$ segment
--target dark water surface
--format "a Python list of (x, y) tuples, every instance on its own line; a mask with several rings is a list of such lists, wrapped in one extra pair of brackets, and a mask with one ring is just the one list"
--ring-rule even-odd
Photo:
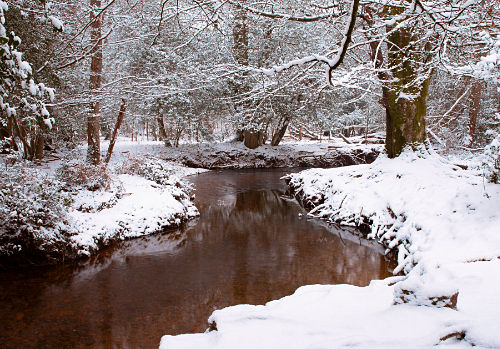
[(394, 265), (385, 261), (378, 246), (364, 242), (346, 232), (335, 231), (316, 220), (298, 215), (305, 212), (293, 201), (283, 196), (285, 185), (279, 179), (287, 170), (248, 170), (204, 173), (190, 178), (196, 186), (196, 200), (202, 216), (183, 230), (136, 239), (104, 251), (94, 258), (76, 265), (6, 271), (0, 271), (0, 348), (157, 348), (162, 335), (204, 331), (207, 327), (207, 319), (213, 310), (238, 303), (261, 304), (293, 293), (297, 287), (309, 284), (346, 283), (366, 286), (370, 280), (388, 277)]

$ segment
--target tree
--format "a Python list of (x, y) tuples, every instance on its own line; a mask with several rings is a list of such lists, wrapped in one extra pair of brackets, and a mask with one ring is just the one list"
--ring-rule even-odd
[(383, 104), (386, 110), (386, 150), (389, 157), (397, 157), (407, 145), (423, 143), (426, 137), (425, 126), (425, 119), (427, 108), (426, 102), (432, 67), (424, 64), (430, 60), (433, 54), (429, 40), (424, 37), (420, 19), (408, 20), (408, 16), (413, 16), (414, 8), (406, 14), (407, 8), (398, 6), (386, 6), (384, 12), (391, 17), (399, 18), (393, 24), (386, 26), (388, 51), (387, 56), (388, 65), (391, 81), (389, 87), (385, 87), (383, 93)]
[[(478, 46), (482, 47), (480, 58), (498, 46), (494, 37), (498, 37), (498, 9), (491, 0), (478, 3), (459, 0), (430, 4), (419, 1), (403, 1), (371, 2), (363, 4), (358, 10), (356, 1), (352, 1), (351, 17), (336, 55), (333, 59), (317, 54), (297, 59), (269, 69), (262, 69), (264, 73), (278, 73), (295, 66), (313, 62), (327, 63), (330, 74), (330, 83), (335, 88), (339, 81), (345, 80), (345, 74), (363, 81), (360, 76), (368, 71), (379, 79), (378, 85), (382, 87), (382, 104), (386, 111), (386, 150), (390, 157), (398, 156), (406, 146), (421, 143), (426, 139), (425, 121), (430, 79), (436, 69), (444, 69), (454, 74), (469, 75), (487, 77), (498, 76), (498, 71), (493, 74), (491, 64), (499, 66), (494, 54), (490, 53), (489, 57), (476, 65), (470, 64), (463, 66), (469, 56), (463, 54), (463, 47)], [(299, 16), (246, 6), (247, 11), (263, 17), (301, 22), (321, 21), (325, 19), (324, 15), (307, 15)], [(331, 17), (342, 17), (344, 1), (324, 8), (333, 9)], [(347, 60), (346, 68), (335, 73), (338, 64), (347, 52), (352, 58)], [(355, 16), (363, 19), (363, 30), (354, 30)], [(369, 46), (370, 61), (363, 62), (363, 46)], [(356, 42), (348, 53), (346, 44), (351, 40), (353, 34)], [(355, 87), (364, 88), (356, 83)]]
[(24, 158), (29, 159), (41, 159), (43, 155), (44, 130), (52, 128), (54, 121), (50, 116), (45, 104), (46, 99), (54, 100), (54, 90), (41, 83), (35, 83), (31, 65), (23, 59), (23, 55), (18, 49), (21, 44), (21, 40), (14, 32), (6, 33), (4, 11), (9, 10), (6, 2), (0, 0), (0, 105), (1, 109), (0, 140), (4, 148), (13, 150), (22, 149)]
[(88, 144), (87, 161), (92, 164), (97, 166), (100, 162), (100, 129), (99, 125), (100, 113), (100, 102), (97, 95), (101, 86), (103, 66), (103, 47), (101, 35), (102, 21), (103, 12), (101, 10), (101, 0), (90, 0), (91, 13), (90, 17), (91, 25), (91, 43), (92, 47), (91, 52), (90, 83), (90, 90), (92, 95), (91, 108), (88, 118), (87, 134)]

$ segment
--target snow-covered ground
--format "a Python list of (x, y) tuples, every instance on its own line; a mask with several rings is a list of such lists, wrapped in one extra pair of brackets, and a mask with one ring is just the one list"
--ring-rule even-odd
[[(110, 241), (142, 236), (157, 232), (163, 229), (177, 227), (183, 222), (200, 215), (189, 194), (190, 187), (181, 181), (181, 177), (201, 172), (178, 164), (164, 161), (158, 158), (165, 147), (162, 142), (152, 141), (134, 141), (120, 137), (115, 145), (113, 154), (109, 166), (116, 175), (116, 183), (113, 183), (111, 190), (92, 191), (86, 190), (80, 190), (75, 198), (69, 215), (77, 233), (70, 238), (81, 254), (88, 254), (94, 250), (99, 249), (99, 245), (106, 245)], [(103, 142), (102, 148), (107, 150), (108, 142)]]
[(119, 240), (151, 234), (165, 229), (179, 226), (182, 222), (198, 216), (198, 211), (186, 193), (174, 185), (159, 185), (155, 182), (135, 175), (123, 174), (117, 176), (122, 188), (121, 192), (96, 191), (84, 190), (78, 193), (69, 215), (71, 219), (73, 227), (77, 233), (70, 238), (81, 254), (87, 254), (99, 248), (99, 244), (107, 245), (109, 241)]
[(211, 348), (339, 348), (350, 347), (373, 348), (426, 348), (435, 346), (461, 348), (473, 346), (481, 348), (500, 348), (500, 185), (487, 183), (479, 167), (471, 166), (469, 170), (464, 170), (436, 154), (409, 151), (392, 160), (382, 155), (372, 164), (329, 169), (313, 169), (289, 176), (290, 185), (298, 196), (311, 210), (311, 214), (329, 220), (351, 225), (365, 224), (370, 227), (369, 238), (376, 239), (390, 250), (397, 250), (399, 276), (380, 281), (373, 281), (367, 288), (344, 285), (314, 285), (301, 287), (293, 295), (262, 305), (239, 305), (215, 311), (209, 320), (217, 331), (162, 337), (160, 349)]
[[(190, 185), (183, 181), (182, 177), (203, 171), (188, 168), (176, 163), (163, 161), (157, 157), (165, 147), (161, 142), (132, 142), (121, 137), (116, 144), (112, 159), (107, 168), (88, 166), (85, 162), (86, 147), (82, 147), (56, 161), (46, 162), (34, 169), (31, 163), (4, 166), (2, 170), (0, 213), (0, 257), (14, 262), (26, 260), (37, 263), (58, 262), (93, 253), (115, 241), (149, 234), (176, 227), (199, 214), (192, 199)], [(107, 149), (107, 142), (103, 142), (102, 149)]]

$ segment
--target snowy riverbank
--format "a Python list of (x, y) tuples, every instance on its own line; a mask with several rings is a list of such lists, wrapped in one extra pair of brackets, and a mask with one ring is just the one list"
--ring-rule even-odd
[[(246, 148), (241, 142), (207, 143), (195, 144), (184, 144), (177, 148), (166, 148), (160, 157), (168, 161), (177, 161), (186, 166), (197, 168), (218, 169), (263, 168), (308, 167), (336, 167), (373, 162), (383, 148), (383, 144), (361, 144), (363, 137), (352, 137), (352, 144), (348, 144), (340, 138), (334, 138), (320, 142), (314, 141), (284, 142), (277, 146), (264, 145), (255, 149)], [(376, 138), (370, 141), (377, 141)]]
[(437, 346), (495, 348), (500, 346), (500, 299), (497, 294), (500, 286), (500, 186), (486, 182), (479, 170), (463, 170), (437, 155), (408, 152), (394, 160), (381, 156), (372, 164), (330, 169), (313, 169), (289, 176), (288, 180), (298, 199), (310, 209), (311, 214), (325, 219), (351, 225), (365, 224), (370, 228), (368, 237), (378, 240), (388, 248), (397, 251), (399, 276), (380, 281), (373, 281), (367, 288), (344, 285), (316, 285), (301, 287), (293, 295), (271, 302), (264, 306), (240, 305), (215, 311), (209, 320), (217, 330), (205, 333), (163, 337), (160, 348), (336, 348), (355, 346), (365, 348), (419, 348)]
[(0, 208), (1, 227), (0, 232), (0, 260), (7, 264), (36, 264), (57, 263), (92, 254), (114, 242), (174, 228), (199, 215), (191, 196), (191, 187), (180, 179), (184, 176), (201, 172), (174, 163), (163, 161), (157, 157), (163, 146), (160, 142), (132, 142), (122, 139), (116, 145), (113, 159), (108, 168), (88, 166), (83, 160), (85, 148), (66, 155), (60, 160), (34, 167), (29, 164), (12, 164), (2, 168), (2, 198)]
[[(180, 179), (184, 176), (200, 172), (207, 168), (251, 168), (274, 167), (323, 166), (333, 167), (372, 162), (383, 147), (379, 144), (361, 144), (362, 138), (353, 138), (353, 145), (336, 138), (320, 143), (303, 142), (287, 143), (274, 147), (266, 145), (254, 150), (246, 148), (240, 143), (218, 143), (184, 144), (178, 148), (166, 147), (162, 142), (142, 140), (138, 142), (120, 137), (116, 143), (109, 167), (90, 167), (84, 162), (87, 147), (83, 146), (69, 154), (49, 157), (47, 161), (38, 166), (28, 163), (9, 164), (7, 157), (3, 158), (6, 166), (1, 168), (3, 181), (0, 185), (3, 199), (0, 203), (0, 263), (27, 264), (56, 263), (91, 254), (116, 241), (149, 234), (178, 226), (182, 223), (197, 216), (198, 212), (190, 197), (190, 187)], [(108, 141), (102, 141), (102, 150), (107, 149)]]

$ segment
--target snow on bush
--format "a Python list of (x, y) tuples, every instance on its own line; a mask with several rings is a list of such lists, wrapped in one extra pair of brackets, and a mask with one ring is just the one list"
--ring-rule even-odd
[(80, 189), (86, 189), (92, 191), (107, 189), (109, 189), (112, 181), (111, 176), (105, 165), (93, 165), (81, 160), (64, 158), (60, 166), (56, 171), (56, 177), (65, 184), (65, 189), (70, 191)]
[[(8, 9), (7, 1), (0, 1), (0, 110), (0, 122), (4, 128), (12, 123), (15, 128), (19, 126), (27, 132), (12, 132), (15, 141), (26, 145), (35, 141), (37, 133), (43, 130), (52, 129), (55, 119), (51, 117), (45, 102), (54, 100), (54, 89), (48, 87), (42, 83), (36, 83), (33, 76), (33, 70), (29, 62), (23, 60), (23, 53), (18, 50), (21, 44), (21, 39), (13, 32), (9, 32), (5, 26), (5, 13)], [(26, 157), (31, 159), (34, 155), (33, 147), (24, 147)]]
[(176, 174), (178, 165), (177, 167), (165, 161), (151, 157), (129, 157), (119, 168), (119, 172), (126, 174), (133, 174), (138, 175), (162, 185), (171, 187), (174, 197), (182, 202), (186, 202), (192, 199), (189, 194), (192, 190), (192, 186), (188, 183), (181, 181)]
[(131, 156), (123, 162), (119, 168), (119, 172), (129, 174), (135, 174), (140, 175), (159, 184), (171, 185), (175, 170), (170, 163), (153, 157), (143, 156)]
[(175, 167), (156, 159), (149, 158), (145, 160), (135, 159), (126, 162), (120, 169), (128, 174), (117, 174), (103, 166), (93, 166), (82, 161), (68, 158), (62, 161), (54, 176), (33, 168), (25, 162), (6, 163), (0, 169), (0, 259), (10, 260), (31, 261), (35, 263), (57, 262), (80, 255), (88, 255), (115, 241), (146, 235), (176, 227), (199, 214), (193, 203), (190, 194), (191, 187), (174, 175)]
[(24, 163), (18, 163), (12, 166), (0, 168), (0, 257), (13, 257), (20, 255), (30, 259), (44, 259), (59, 258), (67, 252), (69, 247), (66, 245), (71, 228), (68, 224), (66, 210), (71, 201), (70, 196), (61, 191), (62, 185), (59, 181), (54, 180), (42, 172), (30, 167)]
[(500, 184), (500, 133), (493, 141), (485, 150), (486, 160), (484, 163), (485, 169), (485, 173), (489, 181), (493, 183)]

